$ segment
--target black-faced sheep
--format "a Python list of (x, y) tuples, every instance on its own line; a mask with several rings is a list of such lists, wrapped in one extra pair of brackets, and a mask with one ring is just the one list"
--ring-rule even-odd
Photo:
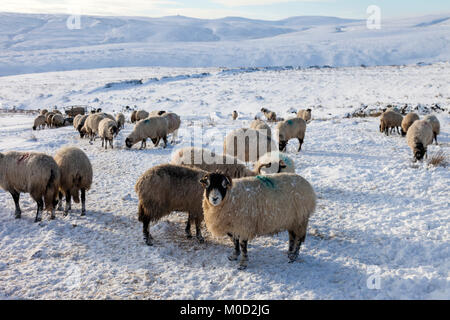
[(73, 124), (75, 128), (79, 133), (81, 138), (82, 138), (85, 136), (86, 132), (82, 130), (87, 119), (89, 115), (83, 115), (78, 117), (78, 116), (74, 119), (74, 123)]
[(302, 109), (297, 112), (297, 117), (301, 118), (307, 122), (308, 123), (311, 119), (311, 114), (312, 110), (310, 109), (302, 110), (304, 109)]
[(273, 151), (267, 153), (258, 159), (255, 165), (255, 174), (265, 174), (263, 175), (282, 173), (295, 173), (295, 164), (293, 160), (286, 154), (278, 151)]
[(46, 123), (46, 119), (45, 115), (39, 115), (34, 121), (33, 130), (40, 129), (46, 128), (45, 127)]
[(440, 123), (436, 116), (432, 115), (428, 115), (424, 117), (424, 120), (428, 122), (431, 126), (433, 130), (433, 134), (436, 145), (438, 144), (437, 139), (437, 135), (441, 134), (440, 133)]
[(114, 136), (116, 136), (119, 130), (116, 121), (112, 120), (108, 118), (104, 118), (104, 119), (100, 121), (99, 126), (98, 132), (99, 136), (101, 139), (102, 143), (102, 147), (108, 148), (108, 142), (113, 150), (113, 144)]
[(0, 187), (11, 194), (14, 200), (16, 209), (15, 214), (16, 218), (21, 218), (21, 211), (19, 203), (20, 193), (29, 193), (33, 199), (37, 204), (37, 211), (35, 221), (36, 222), (41, 220), (41, 215), (44, 209), (44, 203), (46, 210), (51, 212), (51, 218), (55, 219), (55, 207), (57, 203), (58, 189), (60, 181), (60, 172), (58, 166), (52, 157), (41, 153), (28, 152), (12, 152), (0, 153)]
[(397, 133), (400, 134), (399, 128), (400, 128), (402, 123), (403, 117), (402, 115), (396, 112), (391, 109), (386, 110), (388, 111), (383, 112), (383, 113), (380, 118), (380, 132), (384, 132), (387, 135), (389, 135), (389, 129), (391, 129), (391, 133), (395, 128), (397, 129)]
[(408, 130), (406, 138), (408, 145), (411, 149), (416, 160), (422, 160), (424, 156), (427, 152), (427, 146), (432, 144), (434, 135), (432, 127), (428, 121), (424, 120), (416, 120), (411, 126)]
[(303, 177), (290, 173), (282, 173), (277, 175), (250, 177), (232, 180), (231, 177), (218, 173), (208, 173), (200, 181), (204, 188), (203, 207), (204, 218), (208, 229), (214, 236), (221, 236), (228, 235), (232, 238), (235, 248), (233, 254), (229, 256), (229, 260), (237, 260), (242, 250), (239, 269), (245, 269), (248, 263), (247, 250), (247, 242), (258, 236), (275, 234), (284, 231), (289, 231), (289, 249), (288, 256), (291, 263), (298, 257), (300, 246), (305, 240), (309, 217), (314, 213), (316, 205), (316, 195), (311, 185)]
[(86, 191), (90, 189), (92, 183), (93, 175), (92, 166), (89, 159), (83, 151), (74, 147), (68, 147), (58, 150), (54, 158), (60, 170), (61, 176), (60, 183), (59, 202), (60, 210), (62, 207), (62, 194), (64, 194), (66, 200), (65, 215), (71, 210), (71, 199), (73, 196), (74, 203), (79, 203), (80, 201), (79, 193), (81, 192), (81, 201), (82, 205), (81, 216), (85, 215), (86, 209)]
[(133, 110), (131, 114), (130, 119), (131, 123), (133, 123), (133, 125), (136, 121), (136, 117), (137, 111), (135, 110)]
[(201, 223), (203, 220), (202, 199), (203, 195), (203, 190), (198, 181), (208, 172), (199, 169), (173, 165), (163, 164), (152, 168), (148, 170), (140, 177), (135, 186), (135, 190), (139, 198), (138, 213), (138, 218), (143, 224), (143, 230), (144, 240), (147, 245), (153, 245), (152, 237), (149, 231), (149, 226), (150, 222), (155, 222), (174, 211), (185, 212), (189, 214), (185, 231), (188, 238), (192, 238), (191, 231), (191, 223), (195, 221), (196, 229), (196, 237), (200, 242), (204, 242), (201, 232)]
[(275, 122), (277, 121), (277, 118), (276, 113), (265, 108), (263, 108), (262, 107), (261, 112), (263, 112), (268, 121)]
[(278, 123), (277, 128), (278, 133), (279, 137), (279, 151), (283, 152), (286, 150), (288, 141), (291, 139), (298, 139), (299, 145), (298, 152), (300, 152), (303, 144), (306, 130), (306, 121), (301, 118), (292, 118), (294, 119), (289, 119)]
[(406, 136), (407, 132), (409, 128), (415, 121), (420, 120), (419, 115), (413, 112), (409, 113), (403, 118), (403, 119), (401, 123), (401, 130), (402, 136)]
[(238, 113), (235, 109), (232, 113), (232, 118), (233, 120), (237, 120), (238, 116)]
[(276, 150), (276, 143), (261, 130), (257, 130), (245, 128), (237, 129), (229, 133), (225, 138), (223, 145), (223, 153), (237, 158), (242, 161), (249, 162), (256, 162), (259, 158), (259, 157), (272, 150)]
[(138, 121), (130, 135), (126, 138), (125, 142), (127, 147), (130, 148), (135, 144), (141, 141), (141, 148), (139, 149), (144, 149), (146, 146), (146, 139), (149, 138), (156, 143), (159, 139), (163, 139), (164, 143), (164, 149), (167, 145), (168, 123), (167, 119), (158, 116), (156, 117), (151, 117), (144, 120)]

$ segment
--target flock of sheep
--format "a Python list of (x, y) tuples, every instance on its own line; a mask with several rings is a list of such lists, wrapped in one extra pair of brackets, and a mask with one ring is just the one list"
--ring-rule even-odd
[[(255, 237), (289, 231), (288, 259), (291, 263), (298, 257), (300, 246), (304, 242), (309, 218), (316, 209), (316, 196), (312, 186), (303, 178), (295, 173), (295, 162), (285, 153), (288, 140), (298, 139), (300, 152), (304, 140), (307, 124), (311, 119), (311, 109), (300, 110), (295, 118), (285, 120), (277, 117), (275, 112), (262, 108), (268, 122), (277, 122), (278, 144), (273, 140), (270, 126), (263, 120), (256, 118), (249, 127), (234, 130), (225, 137), (222, 155), (203, 148), (187, 147), (175, 151), (169, 163), (150, 168), (138, 180), (134, 188), (139, 199), (138, 217), (143, 226), (144, 241), (148, 245), (153, 245), (153, 239), (149, 231), (150, 224), (175, 211), (189, 213), (185, 231), (188, 238), (192, 237), (191, 224), (195, 224), (196, 238), (199, 242), (204, 242), (200, 226), (204, 220), (207, 228), (214, 236), (229, 235), (235, 248), (229, 258), (232, 262), (240, 257), (239, 269), (244, 269), (248, 266), (247, 243)], [(58, 150), (54, 157), (40, 153), (28, 152), (14, 152), (0, 153), (0, 186), (12, 195), (16, 207), (15, 216), (20, 219), (21, 213), (19, 202), (20, 193), (29, 193), (38, 205), (35, 221), (40, 221), (44, 206), (55, 219), (55, 209), (63, 210), (66, 215), (71, 209), (71, 200), (82, 204), (82, 216), (86, 211), (86, 192), (91, 188), (93, 172), (92, 165), (84, 152), (74, 146)], [(391, 108), (383, 113), (380, 119), (380, 130), (388, 135), (396, 128), (398, 132), (400, 127), (417, 160), (422, 159), (428, 147), (439, 133), (439, 122), (435, 116), (427, 116), (423, 121), (413, 112), (404, 117)], [(151, 139), (157, 147), (162, 139), (167, 146), (167, 136), (172, 133), (172, 143), (176, 143), (177, 133), (181, 123), (180, 117), (175, 113), (162, 111), (147, 112), (143, 110), (131, 113), (130, 121), (136, 125), (124, 142), (128, 148), (141, 141), (141, 148), (145, 148), (147, 139)], [(106, 113), (98, 112), (85, 115), (79, 114), (73, 118), (73, 126), (79, 133), (81, 138), (88, 137), (91, 143), (99, 136), (105, 149), (109, 143), (113, 148), (113, 140), (125, 125), (125, 117), (121, 112), (114, 117)], [(36, 119), (33, 129), (41, 127), (43, 122), (49, 126), (59, 126), (59, 113), (43, 111)], [(232, 114), (233, 121), (239, 117), (235, 110)], [(247, 168), (247, 163), (253, 163), (254, 170)], [(63, 195), (67, 205), (62, 209)]]

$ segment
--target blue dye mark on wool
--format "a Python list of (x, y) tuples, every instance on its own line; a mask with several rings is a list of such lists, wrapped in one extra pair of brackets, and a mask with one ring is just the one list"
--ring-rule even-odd
[(266, 187), (273, 189), (275, 188), (275, 183), (269, 178), (265, 176), (261, 176), (259, 175), (255, 177), (262, 182)]
[(292, 119), (288, 120), (287, 123), (288, 125), (292, 125), (293, 123)]
[(281, 160), (282, 160), (286, 163), (285, 164), (290, 166), (292, 165), (291, 158), (290, 160), (287, 156), (283, 155), (282, 155), (280, 156)]
[(143, 123), (149, 123), (150, 122), (149, 119), (147, 119), (143, 121), (145, 122)]

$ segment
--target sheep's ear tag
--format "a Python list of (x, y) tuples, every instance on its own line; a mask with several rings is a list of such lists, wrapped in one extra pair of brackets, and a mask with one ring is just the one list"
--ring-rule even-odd
[(287, 167), (286, 163), (282, 160), (280, 160), (279, 163), (279, 167), (283, 169)]

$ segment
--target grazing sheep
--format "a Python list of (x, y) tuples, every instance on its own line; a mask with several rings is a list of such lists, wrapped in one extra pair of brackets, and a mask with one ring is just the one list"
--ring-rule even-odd
[(428, 121), (424, 120), (416, 120), (411, 126), (408, 131), (406, 136), (408, 145), (413, 152), (416, 161), (418, 160), (422, 160), (425, 154), (427, 154), (427, 146), (432, 144), (434, 135), (432, 127)]
[(198, 181), (208, 172), (199, 169), (167, 164), (163, 164), (152, 168), (146, 171), (139, 179), (136, 184), (135, 189), (139, 199), (138, 212), (139, 221), (143, 223), (144, 242), (151, 247), (153, 238), (149, 232), (149, 226), (150, 222), (155, 222), (174, 211), (184, 212), (188, 212), (188, 219), (185, 231), (188, 238), (192, 238), (191, 231), (191, 222), (195, 222), (196, 228), (196, 237), (200, 242), (204, 241), (201, 232), (201, 223), (203, 219), (202, 200), (203, 190)]
[(267, 153), (258, 159), (257, 163), (255, 165), (255, 174), (265, 174), (263, 175), (271, 174), (284, 173), (282, 172), (291, 173), (295, 173), (295, 164), (293, 160), (287, 155), (278, 151), (273, 151)]
[(143, 110), (139, 110), (138, 112), (137, 110), (136, 117), (136, 122), (137, 122), (144, 119), (148, 118), (150, 114), (147, 111)]
[(214, 172), (217, 170), (226, 174), (234, 178), (237, 178), (256, 175), (256, 173), (248, 169), (245, 164), (236, 158), (228, 155), (217, 155), (212, 151), (204, 148), (186, 147), (176, 151), (173, 155), (171, 160), (171, 164), (178, 165), (183, 165), (196, 168), (210, 172)]
[(232, 180), (229, 176), (219, 173), (208, 173), (200, 181), (204, 188), (203, 207), (204, 218), (208, 229), (214, 236), (220, 236), (229, 235), (232, 239), (235, 247), (233, 254), (229, 256), (229, 260), (237, 260), (242, 250), (239, 269), (245, 269), (248, 263), (247, 250), (247, 242), (258, 236), (270, 235), (284, 231), (289, 231), (289, 250), (288, 255), (290, 262), (294, 262), (298, 256), (300, 246), (305, 240), (309, 217), (314, 213), (316, 205), (316, 195), (311, 185), (301, 176), (291, 173), (282, 173), (277, 175), (250, 177)]
[(73, 121), (73, 125), (75, 129), (77, 129), (78, 121), (81, 119), (82, 115), (79, 115), (79, 114), (75, 116)]
[(401, 130), (402, 136), (406, 136), (407, 132), (409, 128), (416, 120), (420, 120), (419, 115), (413, 112), (409, 113), (403, 118), (403, 119), (401, 123)]
[[(160, 116), (163, 118), (167, 119), (168, 123), (168, 134), (172, 134), (172, 139), (171, 143), (175, 143), (178, 135), (178, 130), (180, 126), (181, 122), (180, 118), (177, 114), (170, 112), (168, 113), (164, 113)], [(154, 144), (159, 144), (159, 140)]]
[(133, 110), (131, 114), (130, 119), (131, 123), (133, 123), (133, 125), (136, 121), (136, 117), (137, 111), (135, 110)]
[(238, 116), (238, 113), (235, 109), (232, 113), (232, 118), (233, 120), (237, 120)]
[(55, 114), (56, 113), (51, 112), (47, 112), (45, 115), (46, 119), (46, 123), (49, 128), (52, 127), (52, 119)]
[(261, 112), (263, 112), (268, 121), (275, 122), (277, 121), (277, 118), (276, 113), (265, 108), (263, 108), (262, 107)]
[(65, 121), (64, 117), (60, 114), (56, 114), (52, 116), (51, 123), (53, 127), (58, 128), (64, 126), (65, 122)]
[(298, 152), (300, 152), (304, 140), (306, 129), (306, 121), (301, 118), (292, 118), (294, 119), (289, 119), (285, 121), (278, 123), (277, 127), (279, 138), (279, 151), (286, 151), (288, 141), (291, 139), (297, 138), (299, 142)]
[(403, 120), (403, 116), (400, 114), (390, 109), (382, 113), (380, 120), (380, 132), (384, 132), (388, 137), (389, 133), (389, 129), (391, 129), (391, 133), (395, 128), (397, 129), (397, 133), (400, 134), (399, 127), (400, 129)]
[(304, 110), (302, 109), (298, 111), (297, 116), (297, 117), (301, 118), (307, 122), (307, 123), (310, 122), (311, 118), (311, 109), (308, 109)]
[(124, 128), (125, 122), (125, 117), (123, 113), (119, 113), (116, 115), (116, 119), (115, 119), (117, 123), (119, 129), (120, 129)]
[(428, 115), (424, 117), (424, 120), (428, 122), (431, 126), (433, 131), (434, 138), (436, 145), (438, 144), (437, 139), (437, 135), (441, 134), (440, 133), (440, 123), (436, 116), (432, 115)]
[(39, 115), (34, 121), (33, 130), (44, 128), (45, 128), (46, 122), (46, 117), (43, 115)]
[(82, 130), (87, 119), (89, 115), (83, 115), (78, 118), (74, 119), (74, 126), (79, 133), (81, 138), (82, 138), (85, 136), (85, 132)]
[(46, 210), (51, 212), (51, 219), (55, 219), (55, 207), (57, 203), (58, 188), (60, 180), (60, 172), (58, 166), (52, 157), (42, 153), (26, 152), (12, 152), (0, 153), (0, 187), (11, 194), (15, 203), (15, 218), (21, 218), (21, 211), (19, 203), (20, 193), (29, 193), (33, 199), (37, 204), (37, 210), (35, 222), (41, 221), (41, 214), (44, 209), (44, 203)]
[(60, 170), (61, 176), (59, 190), (59, 210), (62, 210), (62, 194), (64, 194), (66, 201), (66, 206), (64, 211), (66, 216), (71, 209), (71, 199), (73, 196), (74, 203), (80, 203), (79, 193), (81, 190), (81, 198), (82, 208), (81, 215), (84, 216), (86, 211), (86, 191), (90, 189), (92, 183), (93, 173), (92, 166), (89, 159), (83, 151), (74, 147), (66, 147), (57, 151), (57, 152), (54, 158)]
[(40, 115), (45, 115), (49, 112), (48, 111), (47, 109), (43, 109), (40, 111)]
[(100, 121), (99, 126), (98, 132), (100, 137), (102, 141), (102, 147), (108, 148), (108, 141), (110, 145), (113, 150), (113, 141), (115, 134), (116, 136), (119, 130), (116, 121), (112, 120), (108, 118), (104, 118), (104, 119)]
[(223, 153), (237, 158), (242, 161), (249, 162), (256, 162), (258, 158), (268, 152), (276, 149), (276, 143), (262, 131), (252, 129), (243, 128), (237, 129), (229, 133), (226, 137), (223, 144)]
[(157, 116), (159, 117), (151, 117), (144, 120), (138, 121), (130, 135), (126, 138), (125, 142), (127, 147), (130, 148), (135, 144), (142, 140), (140, 149), (146, 148), (146, 139), (149, 138), (156, 142), (157, 141), (162, 138), (164, 142), (164, 149), (167, 145), (168, 123), (167, 119)]
[(99, 123), (107, 117), (103, 114), (99, 113), (93, 113), (95, 114), (91, 114), (87, 117), (82, 130), (84, 134), (87, 134), (90, 138), (91, 143), (94, 140), (98, 133)]
[(254, 119), (250, 124), (250, 129), (259, 130), (265, 130), (266, 134), (269, 137), (271, 137), (271, 129), (264, 121), (259, 119)]

